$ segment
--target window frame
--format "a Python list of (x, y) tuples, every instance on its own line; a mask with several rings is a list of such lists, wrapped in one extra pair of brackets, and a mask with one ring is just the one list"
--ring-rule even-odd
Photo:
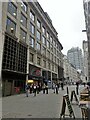
[[(13, 3), (14, 2), (8, 2), (8, 12), (15, 18), (17, 18), (17, 8)], [(13, 14), (13, 12), (16, 13), (16, 15)], [(12, 11), (15, 10), (16, 9), (16, 12)], [(11, 5), (9, 8), (10, 3)], [(12, 10), (12, 9), (13, 9), (14, 10)]]
[(35, 15), (33, 11), (31, 9), (30, 12), (30, 18), (34, 23), (35, 21)]
[[(26, 29), (27, 27), (27, 19), (25, 15), (21, 12), (20, 24), (21, 23)], [(22, 20), (24, 21), (21, 21)]]

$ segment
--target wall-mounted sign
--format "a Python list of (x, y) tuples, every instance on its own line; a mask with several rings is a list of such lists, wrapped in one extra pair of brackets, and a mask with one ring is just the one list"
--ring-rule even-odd
[(29, 70), (30, 75), (37, 76), (41, 76), (41, 69), (32, 65), (30, 65)]

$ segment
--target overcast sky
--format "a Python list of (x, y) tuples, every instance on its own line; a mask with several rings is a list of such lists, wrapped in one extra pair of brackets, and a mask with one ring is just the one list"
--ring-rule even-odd
[(83, 29), (85, 29), (85, 22), (83, 6), (83, 0), (38, 0), (38, 1), (42, 7), (45, 12), (47, 12), (50, 17), (52, 21), (53, 25), (58, 33), (58, 36), (59, 40), (63, 46), (63, 50), (62, 52), (66, 55), (68, 50), (72, 47), (77, 47), (82, 48), (82, 42), (83, 40), (87, 40), (86, 33), (82, 32)]

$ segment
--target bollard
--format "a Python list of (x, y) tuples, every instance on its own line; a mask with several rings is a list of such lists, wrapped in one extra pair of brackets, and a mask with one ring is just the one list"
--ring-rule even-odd
[(69, 91), (67, 86), (66, 90), (67, 88), (67, 94), (69, 94)]

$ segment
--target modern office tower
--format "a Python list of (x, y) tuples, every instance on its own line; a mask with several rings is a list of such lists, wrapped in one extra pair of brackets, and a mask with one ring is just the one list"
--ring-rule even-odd
[(69, 61), (78, 71), (78, 69), (82, 71), (83, 73), (83, 64), (82, 51), (81, 49), (77, 47), (75, 47), (71, 48), (69, 51), (68, 49), (67, 56)]
[(86, 29), (87, 38), (88, 44), (88, 81), (90, 81), (90, 0), (83, 0), (84, 12), (85, 17)]
[(84, 59), (84, 74), (87, 82), (88, 80), (88, 42), (84, 40), (83, 43), (83, 47)]
[(20, 91), (24, 92), (26, 82), (29, 80), (29, 82), (34, 82), (38, 84), (40, 83), (41, 84), (46, 81), (51, 81), (62, 78), (63, 76), (63, 56), (61, 51), (63, 48), (58, 38), (58, 34), (54, 27), (53, 28), (52, 22), (49, 16), (42, 8), (38, 2), (22, 2), (24, 1), (19, 2), (15, 2), (10, 2), (2, 2), (2, 39), (3, 43), (2, 44), (3, 48), (2, 55), (2, 83), (3, 96), (5, 96), (15, 94)]

